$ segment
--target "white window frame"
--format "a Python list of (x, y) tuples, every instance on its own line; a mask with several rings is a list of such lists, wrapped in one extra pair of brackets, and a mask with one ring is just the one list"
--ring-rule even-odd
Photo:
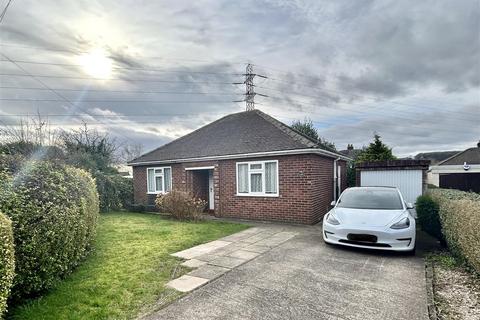
[[(279, 197), (279, 167), (278, 160), (265, 160), (261, 161), (236, 162), (236, 196), (257, 197)], [(265, 193), (265, 163), (276, 163), (276, 193)], [(239, 184), (238, 180), (239, 176), (238, 174), (239, 170), (239, 165), (244, 165), (247, 164), (248, 186), (248, 193), (240, 193), (238, 189), (239, 188)], [(257, 173), (262, 173), (262, 192), (251, 192), (251, 175)], [(259, 169), (250, 169), (250, 166), (255, 164), (261, 164), (263, 168)]]
[[(146, 172), (147, 194), (163, 194), (167, 193), (166, 191), (165, 184), (164, 169), (170, 169), (170, 184), (169, 189), (172, 190), (172, 181), (173, 179), (172, 168), (168, 166), (163, 166), (165, 167), (150, 167), (146, 168)], [(153, 192), (149, 191), (148, 171), (153, 169), (154, 173), (153, 177), (154, 181), (154, 187), (155, 191)], [(158, 177), (159, 176), (163, 177), (162, 178), (162, 191), (157, 191), (156, 192), (157, 188), (156, 182), (157, 183), (156, 177)], [(163, 171), (161, 173), (157, 173), (154, 171), (159, 170)]]

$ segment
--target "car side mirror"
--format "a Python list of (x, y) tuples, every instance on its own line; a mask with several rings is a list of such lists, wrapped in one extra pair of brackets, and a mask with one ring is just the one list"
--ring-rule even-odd
[(332, 201), (331, 204), (331, 206), (335, 206), (336, 205), (336, 201)]
[(413, 209), (416, 207), (411, 203), (406, 203), (406, 208), (409, 209)]

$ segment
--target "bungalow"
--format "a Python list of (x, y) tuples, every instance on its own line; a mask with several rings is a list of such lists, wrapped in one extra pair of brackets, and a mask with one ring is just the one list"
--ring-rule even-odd
[(271, 220), (309, 224), (317, 223), (330, 208), (330, 204), (346, 186), (346, 162), (349, 158), (339, 153), (324, 150), (315, 141), (259, 110), (253, 110), (228, 115), (139, 157), (129, 163), (133, 168), (134, 195), (135, 203), (153, 207), (156, 196), (174, 189), (189, 191), (208, 202), (208, 209), (217, 216), (264, 220)]

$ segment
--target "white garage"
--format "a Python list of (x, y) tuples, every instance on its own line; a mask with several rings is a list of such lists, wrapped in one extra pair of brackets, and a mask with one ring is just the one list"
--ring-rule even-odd
[(422, 195), (426, 187), (426, 172), (428, 168), (428, 161), (408, 160), (395, 160), (391, 161), (372, 162), (357, 164), (357, 185), (362, 186), (390, 186), (399, 188), (407, 203), (408, 202), (415, 203), (418, 196)]
[(397, 170), (393, 171), (365, 171), (361, 172), (361, 186), (394, 186), (399, 188), (406, 202), (416, 203), (415, 202), (418, 196), (422, 195), (422, 170)]

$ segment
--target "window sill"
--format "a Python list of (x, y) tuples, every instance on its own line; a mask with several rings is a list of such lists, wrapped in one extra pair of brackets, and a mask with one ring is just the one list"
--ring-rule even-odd
[(160, 192), (147, 192), (147, 194), (156, 195), (161, 194), (165, 194), (168, 192), (162, 192), (164, 191)]
[(237, 193), (236, 196), (241, 197), (265, 197), (274, 198), (279, 197), (279, 194), (243, 194)]

